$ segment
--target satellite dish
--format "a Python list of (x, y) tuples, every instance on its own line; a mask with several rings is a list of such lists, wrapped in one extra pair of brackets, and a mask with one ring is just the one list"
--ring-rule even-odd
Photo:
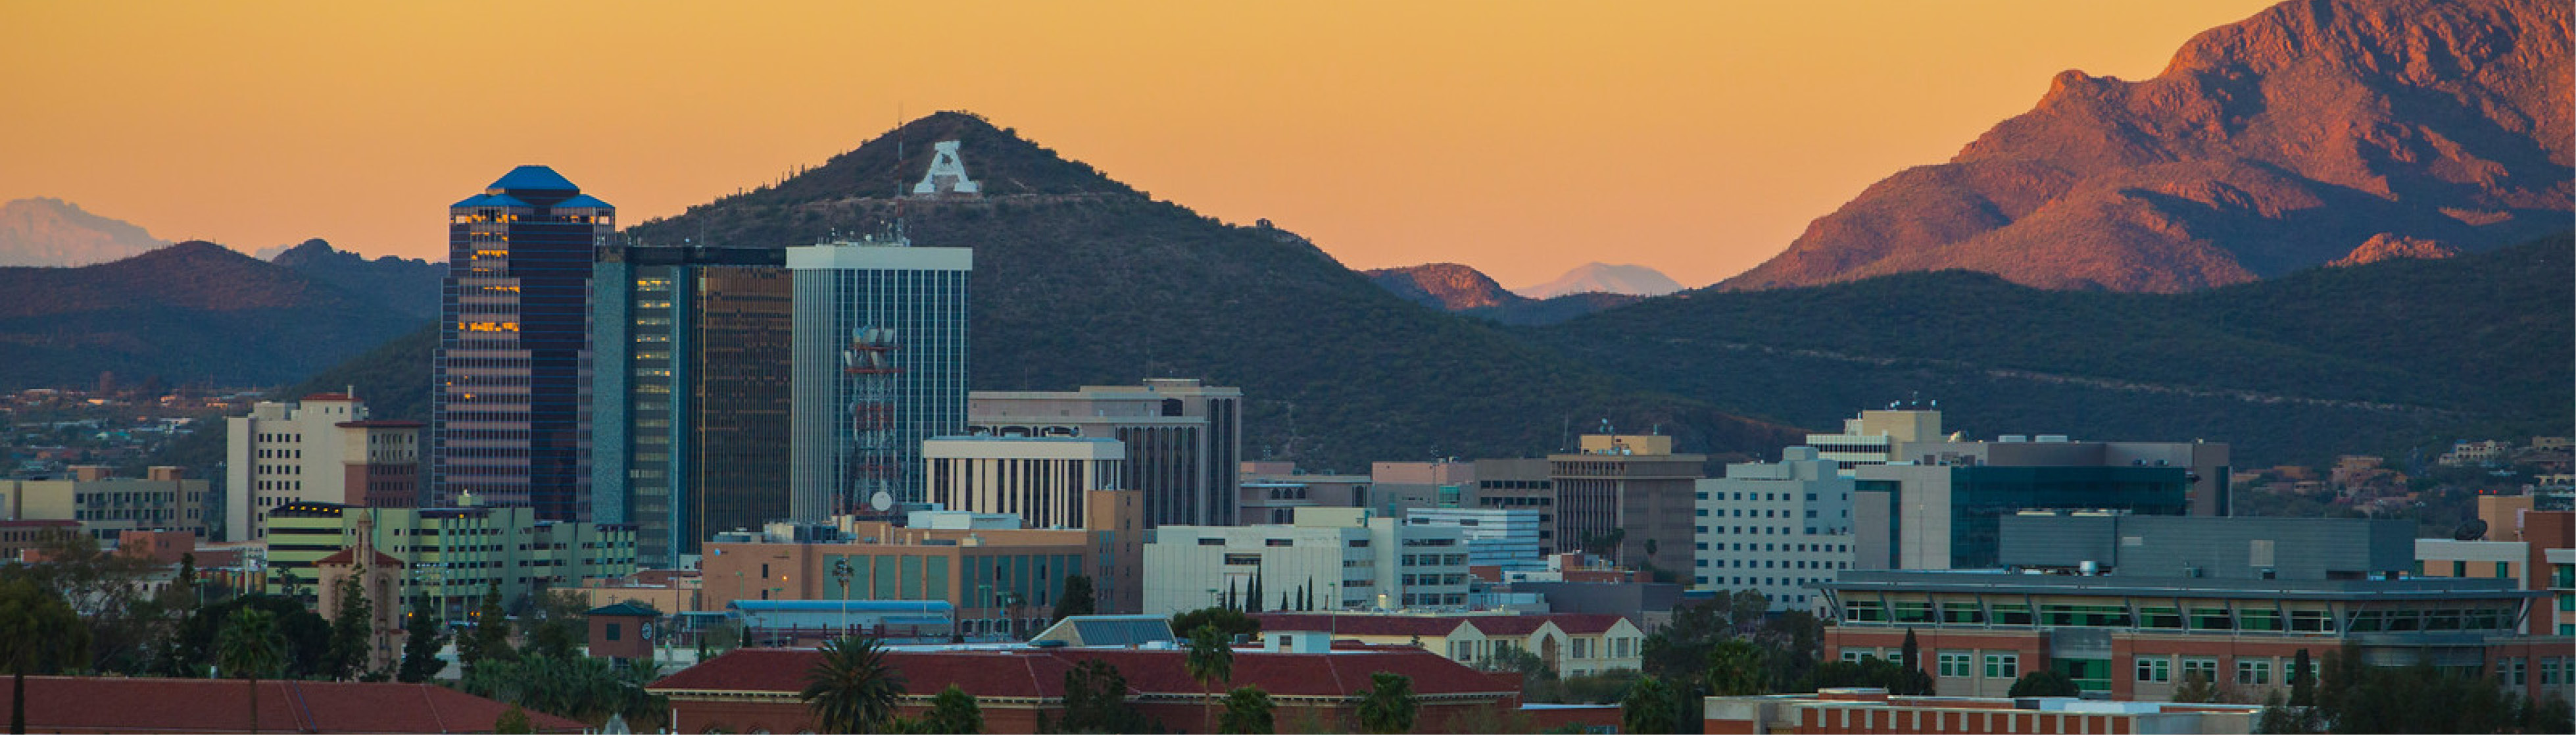
[(879, 512), (884, 512), (890, 510), (895, 500), (890, 493), (883, 491), (877, 491), (870, 499), (870, 507)]

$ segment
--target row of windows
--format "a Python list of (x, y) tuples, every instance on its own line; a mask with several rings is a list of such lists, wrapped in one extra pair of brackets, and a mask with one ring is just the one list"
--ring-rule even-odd
[[(1733, 517), (1790, 518), (1795, 516), (1790, 515), (1791, 511), (1783, 510), (1762, 509), (1759, 516), (1747, 516), (1747, 509), (1732, 509), (1732, 516), (1720, 512), (1719, 517)], [(1697, 517), (1707, 517), (1711, 515), (1708, 508), (1697, 508), (1694, 512)], [(1818, 518), (1818, 510), (1809, 509), (1803, 512), (1805, 518)], [(1848, 511), (1842, 511), (1842, 517), (1848, 517)]]

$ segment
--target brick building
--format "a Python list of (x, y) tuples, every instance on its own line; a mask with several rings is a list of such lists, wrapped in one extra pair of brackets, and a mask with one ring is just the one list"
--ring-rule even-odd
[[(910, 687), (898, 704), (898, 715), (918, 718), (928, 710), (931, 698), (950, 683), (977, 698), (988, 732), (1035, 732), (1040, 714), (1059, 722), (1064, 715), (1064, 675), (1086, 660), (1114, 666), (1130, 686), (1129, 705), (1161, 731), (1199, 731), (1209, 697), (1183, 667), (1184, 649), (1014, 648), (995, 650), (898, 650), (887, 654), (888, 666), (902, 673)], [(1242, 648), (1235, 651), (1231, 687), (1255, 686), (1271, 695), (1275, 720), (1284, 729), (1311, 718), (1340, 730), (1355, 729), (1357, 704), (1371, 685), (1371, 673), (1383, 671), (1407, 676), (1420, 704), (1416, 732), (1444, 732), (1452, 719), (1478, 709), (1518, 706), (1518, 682), (1479, 672), (1418, 648), (1371, 648), (1293, 651)], [(647, 691), (670, 696), (676, 732), (810, 732), (818, 729), (810, 707), (799, 698), (807, 672), (823, 655), (815, 649), (739, 649), (649, 684)]]

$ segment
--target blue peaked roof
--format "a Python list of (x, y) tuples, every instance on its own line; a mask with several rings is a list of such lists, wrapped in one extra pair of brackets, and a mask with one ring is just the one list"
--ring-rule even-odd
[(514, 197), (504, 194), (486, 194), (471, 196), (450, 206), (453, 208), (482, 207), (527, 207), (531, 205)]
[(613, 209), (614, 205), (586, 194), (584, 194), (557, 203), (551, 206), (558, 209), (565, 208), (586, 208)]
[(514, 190), (576, 191), (580, 188), (547, 166), (528, 165), (515, 168), (491, 184), (490, 189)]

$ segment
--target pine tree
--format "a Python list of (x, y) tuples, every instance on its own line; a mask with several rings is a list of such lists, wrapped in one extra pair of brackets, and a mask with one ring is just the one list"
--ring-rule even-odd
[(372, 636), (372, 603), (365, 598), (363, 582), (365, 567), (361, 565), (353, 567), (355, 573), (337, 584), (338, 605), (332, 616), (323, 672), (333, 680), (347, 680), (355, 677), (365, 665)]
[(447, 663), (435, 656), (444, 643), (441, 623), (430, 601), (430, 596), (425, 591), (416, 596), (406, 627), (407, 635), (397, 680), (408, 683), (426, 682), (445, 669)]

